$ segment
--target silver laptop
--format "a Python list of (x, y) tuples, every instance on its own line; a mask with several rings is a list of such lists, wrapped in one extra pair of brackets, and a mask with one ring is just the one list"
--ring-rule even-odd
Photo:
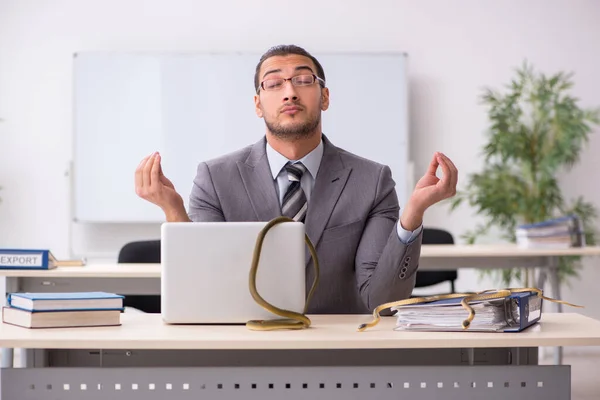
[[(189, 223), (163, 223), (161, 229), (161, 311), (163, 320), (167, 323), (204, 324), (242, 324), (251, 319), (279, 318), (258, 305), (252, 297), (249, 288), (249, 280), (252, 258), (259, 233), (267, 223), (263, 222), (213, 222)], [(266, 300), (277, 307), (302, 313), (305, 303), (305, 233), (304, 224), (297, 222), (285, 222), (273, 226), (268, 232), (263, 243), (256, 281), (258, 293)]]

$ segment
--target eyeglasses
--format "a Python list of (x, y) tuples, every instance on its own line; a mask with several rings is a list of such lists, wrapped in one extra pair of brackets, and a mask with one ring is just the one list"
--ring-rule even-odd
[(262, 82), (259, 87), (266, 91), (275, 91), (281, 89), (286, 81), (291, 81), (292, 85), (296, 87), (302, 87), (309, 86), (313, 84), (318, 81), (321, 86), (325, 88), (325, 81), (314, 74), (308, 75), (298, 75), (291, 78), (281, 78), (267, 79)]

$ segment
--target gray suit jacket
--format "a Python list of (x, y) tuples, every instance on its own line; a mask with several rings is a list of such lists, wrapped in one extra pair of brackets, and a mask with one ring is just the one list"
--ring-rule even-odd
[[(403, 244), (398, 237), (396, 225), (399, 217), (399, 205), (389, 167), (359, 157), (336, 147), (323, 135), (324, 153), (309, 202), (305, 224), (306, 232), (316, 249), (321, 269), (320, 282), (308, 308), (308, 313), (319, 314), (371, 313), (376, 306), (386, 302), (408, 298), (414, 287), (421, 246), (421, 235), (408, 245)], [(199, 164), (190, 197), (188, 214), (192, 221), (268, 221), (282, 214), (266, 154), (266, 138), (258, 142), (229, 155)], [(306, 249), (307, 268), (306, 273), (307, 294), (313, 281), (314, 273), (312, 257)]]

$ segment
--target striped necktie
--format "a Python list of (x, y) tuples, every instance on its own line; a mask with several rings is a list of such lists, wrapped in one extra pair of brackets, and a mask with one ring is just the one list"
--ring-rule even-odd
[(288, 164), (285, 166), (290, 184), (284, 196), (282, 203), (282, 214), (297, 221), (304, 222), (307, 210), (307, 200), (304, 192), (301, 186), (301, 177), (306, 170), (306, 166), (299, 162), (294, 164)]

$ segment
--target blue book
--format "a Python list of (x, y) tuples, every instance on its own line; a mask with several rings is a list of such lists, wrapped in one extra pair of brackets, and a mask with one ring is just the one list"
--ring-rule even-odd
[(123, 300), (124, 296), (111, 293), (101, 292), (77, 292), (55, 293), (10, 293), (7, 297), (7, 302), (10, 307), (32, 312), (74, 311), (111, 310), (123, 310)]
[(44, 270), (53, 269), (59, 266), (81, 266), (85, 264), (85, 260), (57, 260), (49, 250), (39, 249), (0, 249), (0, 269), (15, 269), (38, 270)]

